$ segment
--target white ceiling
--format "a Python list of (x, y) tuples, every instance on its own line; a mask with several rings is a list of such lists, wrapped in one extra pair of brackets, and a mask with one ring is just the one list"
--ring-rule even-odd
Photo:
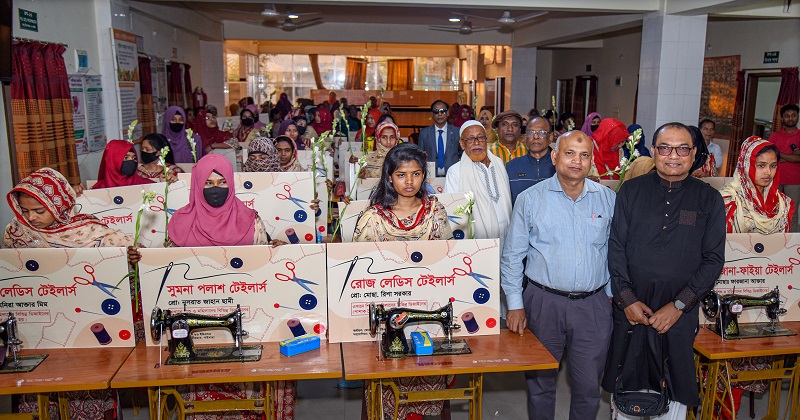
[[(654, 12), (682, 14), (708, 14), (713, 18), (800, 18), (800, 5), (793, 5), (789, 13), (784, 11), (784, 0), (497, 0), (490, 2), (483, 0), (438, 0), (436, 4), (429, 2), (399, 2), (395, 0), (350, 0), (345, 2), (319, 1), (266, 2), (251, 0), (224, 1), (214, 0), (143, 0), (130, 2), (133, 10), (153, 16), (159, 16), (159, 10), (190, 12), (221, 24), (224, 39), (421, 43), (442, 44), (484, 44), (526, 46), (545, 46), (585, 39), (613, 31), (641, 25), (643, 14)], [(457, 12), (474, 16), (471, 20), (474, 26), (497, 26), (496, 22), (477, 17), (498, 19), (504, 10), (509, 10), (514, 17), (538, 11), (548, 11), (546, 15), (495, 30), (467, 35), (429, 30), (428, 25), (460, 25), (447, 20)], [(275, 26), (281, 19), (261, 17), (261, 12), (267, 4), (274, 5), (279, 12), (318, 13), (312, 16), (302, 16), (297, 22), (322, 16), (324, 23), (288, 32)], [(202, 32), (201, 28), (189, 28), (194, 32)]]

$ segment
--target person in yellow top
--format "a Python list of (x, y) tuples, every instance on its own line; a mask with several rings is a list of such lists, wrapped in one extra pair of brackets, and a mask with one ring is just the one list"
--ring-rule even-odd
[(488, 150), (501, 159), (504, 164), (515, 158), (525, 156), (529, 151), (522, 140), (523, 126), (523, 118), (517, 111), (509, 110), (499, 113), (492, 124), (497, 134), (497, 141), (488, 144)]

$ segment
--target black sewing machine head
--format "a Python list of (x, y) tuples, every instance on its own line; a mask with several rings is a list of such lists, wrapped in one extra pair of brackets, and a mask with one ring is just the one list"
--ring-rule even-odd
[(2, 367), (6, 358), (10, 353), (13, 357), (15, 368), (19, 367), (19, 358), (18, 360), (19, 346), (23, 342), (17, 337), (19, 337), (17, 325), (17, 321), (13, 313), (9, 312), (7, 319), (0, 324), (0, 346), (3, 350), (0, 356), (0, 367)]
[(168, 328), (170, 332), (168, 343), (171, 357), (177, 362), (195, 360), (197, 356), (191, 334), (194, 330), (208, 328), (224, 328), (229, 330), (234, 340), (238, 355), (242, 356), (242, 342), (248, 333), (242, 329), (242, 316), (241, 309), (239, 304), (233, 312), (220, 317), (182, 312), (184, 313), (173, 313), (169, 310), (163, 311), (157, 307), (152, 311), (150, 327), (153, 340), (159, 343), (163, 331)]
[(382, 335), (381, 346), (385, 357), (394, 358), (404, 357), (409, 354), (409, 347), (404, 329), (407, 324), (437, 322), (441, 324), (448, 341), (452, 341), (452, 330), (460, 330), (460, 326), (454, 322), (452, 302), (436, 310), (426, 311), (397, 307), (386, 310), (382, 304), (370, 303), (369, 319), (370, 325), (370, 334), (374, 337), (381, 322), (385, 322), (385, 329)]
[(721, 295), (714, 290), (710, 291), (702, 301), (702, 309), (705, 316), (710, 320), (715, 320), (715, 331), (724, 338), (741, 338), (741, 333), (738, 321), (738, 315), (746, 308), (763, 307), (770, 321), (767, 333), (757, 336), (770, 336), (769, 332), (775, 332), (775, 323), (779, 316), (786, 313), (786, 309), (781, 308), (780, 293), (777, 285), (775, 289), (761, 296), (750, 296), (735, 294), (727, 294)]

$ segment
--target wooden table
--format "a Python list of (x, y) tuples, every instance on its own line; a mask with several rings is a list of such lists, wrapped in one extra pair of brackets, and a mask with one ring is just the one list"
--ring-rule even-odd
[[(343, 343), (342, 347), (345, 369), (345, 380), (367, 380), (367, 403), (368, 417), (372, 420), (383, 420), (381, 386), (388, 386), (394, 394), (395, 405), (413, 402), (443, 400), (469, 400), (469, 419), (480, 419), (482, 410), (482, 374), (489, 372), (503, 372), (554, 369), (558, 368), (558, 362), (529, 331), (520, 336), (507, 330), (501, 330), (499, 335), (464, 337), (473, 353), (460, 355), (424, 356), (396, 359), (378, 358), (379, 348), (377, 341), (350, 343)], [(389, 378), (454, 374), (470, 374), (469, 388), (439, 390), (435, 391), (416, 391), (400, 392), (393, 381), (382, 381)]]
[[(778, 419), (780, 401), (781, 385), (783, 379), (790, 379), (789, 403), (789, 418), (796, 419), (800, 418), (800, 402), (798, 389), (800, 388), (800, 372), (796, 364), (792, 367), (784, 367), (784, 362), (787, 356), (800, 354), (800, 335), (768, 338), (753, 338), (723, 341), (721, 337), (702, 325), (694, 343), (698, 373), (704, 365), (708, 370), (705, 390), (701, 390), (702, 405), (698, 414), (699, 419), (711, 419), (715, 404), (725, 407), (725, 399), (730, 403), (731, 383), (756, 380), (770, 380), (770, 395), (766, 419)], [(772, 369), (753, 371), (732, 371), (729, 363), (732, 358), (774, 356)], [(779, 324), (794, 332), (800, 334), (800, 322), (783, 322)], [(718, 396), (716, 390), (717, 379), (725, 385), (724, 395)], [(726, 366), (730, 379), (724, 374), (720, 366)], [(735, 412), (731, 418), (735, 419)]]
[[(47, 358), (31, 372), (0, 375), (0, 395), (17, 394), (38, 394), (38, 415), (40, 420), (50, 419), (48, 409), (50, 393), (58, 393), (60, 415), (61, 419), (69, 419), (68, 400), (64, 393), (71, 391), (98, 390), (107, 389), (114, 376), (133, 349), (132, 347), (102, 347), (100, 348), (72, 349), (26, 349), (21, 351), (20, 355), (33, 354), (48, 354)], [(31, 418), (31, 415), (18, 415), (6, 416), (0, 415), (4, 418)]]
[[(342, 374), (341, 352), (339, 344), (328, 344), (324, 340), (320, 349), (290, 357), (279, 354), (279, 343), (261, 343), (263, 347), (261, 360), (257, 362), (212, 363), (183, 365), (159, 365), (159, 361), (165, 361), (169, 354), (165, 346), (146, 346), (144, 342), (139, 344), (111, 382), (111, 388), (124, 388), (147, 387), (151, 419), (158, 419), (159, 403), (164, 407), (167, 399), (170, 395), (176, 398), (179, 418), (183, 419), (187, 413), (193, 413), (232, 410), (249, 410), (264, 411), (269, 419), (273, 418), (272, 382), (286, 380), (340, 378)], [(249, 399), (184, 402), (173, 386), (180, 385), (223, 383), (234, 383), (237, 382), (266, 382), (263, 399)]]

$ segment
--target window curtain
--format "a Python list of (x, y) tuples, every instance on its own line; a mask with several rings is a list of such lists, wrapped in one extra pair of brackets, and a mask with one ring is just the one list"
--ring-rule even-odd
[(788, 104), (798, 104), (800, 84), (798, 81), (798, 68), (781, 68), (781, 82), (773, 116), (772, 133), (782, 129), (782, 121), (780, 113), (780, 108)]
[(727, 164), (723, 174), (731, 174), (735, 172), (735, 168), (738, 161), (739, 153), (741, 148), (744, 120), (745, 90), (746, 70), (739, 70), (737, 74), (736, 85), (736, 90), (733, 117), (731, 123), (731, 133)]
[(18, 171), (21, 178), (42, 167), (50, 167), (62, 173), (71, 184), (80, 184), (80, 178), (73, 127), (73, 110), (68, 78), (64, 59), (62, 55), (66, 49), (64, 45), (17, 41), (12, 44), (12, 81), (11, 86), (12, 128), (14, 133)]
[(184, 108), (191, 106), (192, 102), (192, 83), (191, 79), (190, 70), (191, 66), (188, 64), (183, 64), (184, 80), (184, 92), (185, 96)]
[(322, 80), (319, 66), (318, 55), (316, 54), (309, 54), (309, 59), (317, 90), (318, 89), (325, 89)]
[(345, 78), (344, 89), (365, 89), (366, 77), (367, 60), (363, 59), (347, 57), (346, 62)]
[[(598, 80), (596, 76), (577, 76), (575, 80), (575, 94), (573, 102), (573, 113), (576, 117), (576, 126), (581, 126), (589, 113), (596, 111), (597, 105), (597, 90)], [(589, 88), (587, 93), (586, 83), (588, 79), (589, 83)], [(586, 111), (585, 113), (587, 101), (588, 101), (588, 113)]]
[(176, 62), (171, 62), (169, 66), (168, 89), (168, 102), (170, 106), (184, 106), (184, 97), (181, 74), (181, 64)]
[(414, 78), (414, 72), (413, 59), (402, 59), (398, 60), (387, 60), (387, 85), (386, 90), (413, 90)]
[(151, 61), (149, 57), (138, 57), (140, 80), (140, 92), (141, 96), (138, 109), (138, 119), (142, 127), (142, 134), (145, 135), (156, 132), (156, 126), (154, 105), (151, 66)]

